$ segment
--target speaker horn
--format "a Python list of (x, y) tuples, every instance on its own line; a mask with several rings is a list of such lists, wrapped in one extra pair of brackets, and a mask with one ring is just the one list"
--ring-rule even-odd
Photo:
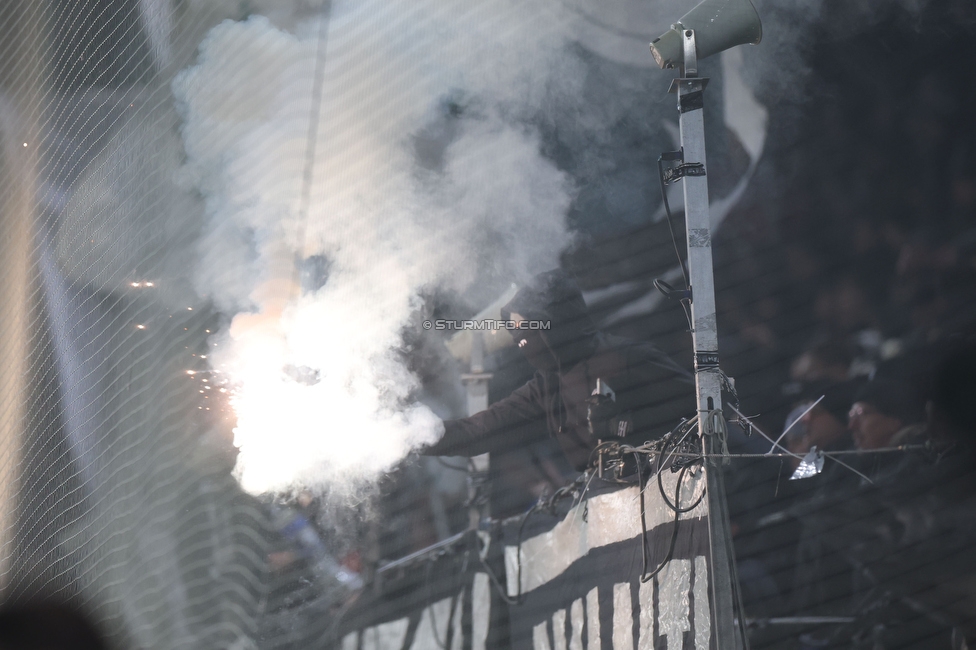
[(762, 25), (757, 11), (750, 0), (704, 0), (685, 15), (666, 32), (650, 44), (651, 52), (660, 68), (672, 68), (683, 64), (683, 45), (681, 30), (694, 30), (697, 55), (699, 60), (733, 47), (744, 44), (758, 44), (762, 37)]

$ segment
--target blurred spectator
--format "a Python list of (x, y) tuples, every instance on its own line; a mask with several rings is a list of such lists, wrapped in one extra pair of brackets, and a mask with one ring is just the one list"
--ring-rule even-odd
[(826, 335), (844, 337), (865, 329), (877, 327), (878, 319), (874, 304), (875, 297), (868, 294), (854, 275), (843, 275), (836, 280), (821, 288), (816, 297), (814, 305), (816, 317)]
[(849, 424), (857, 449), (868, 450), (901, 445), (918, 438), (924, 430), (922, 423), (925, 419), (924, 405), (917, 394), (909, 385), (895, 380), (877, 379), (867, 384), (858, 394), (850, 412)]
[(892, 239), (898, 235), (862, 217), (854, 221), (850, 234), (850, 240), (852, 261), (851, 269), (863, 284), (864, 288), (870, 295), (881, 298), (886, 296), (891, 276), (891, 271), (895, 266), (897, 258), (897, 249), (891, 245)]
[(795, 381), (806, 382), (826, 380), (837, 382), (846, 381), (854, 356), (850, 345), (842, 339), (828, 339), (812, 346), (806, 351), (795, 359), (790, 367), (790, 378)]
[(834, 338), (821, 341), (813, 345), (794, 360), (791, 366), (790, 374), (793, 381), (802, 382), (810, 382), (826, 380), (836, 382), (842, 382), (848, 379), (850, 366), (855, 357), (850, 345), (846, 340)]
[(918, 232), (901, 246), (896, 265), (897, 276), (911, 278), (942, 272), (954, 267), (957, 262), (957, 251), (951, 244), (946, 241), (943, 234), (927, 229)]
[(851, 424), (859, 448), (867, 450), (935, 438), (934, 453), (900, 453), (866, 458), (860, 469), (874, 468), (871, 479), (833, 490), (833, 494), (805, 512), (804, 548), (818, 553), (801, 557), (797, 572), (808, 579), (806, 594), (815, 596), (801, 604), (805, 614), (828, 602), (855, 617), (853, 624), (809, 634), (806, 640), (815, 640), (824, 647), (881, 647), (929, 648), (946, 647), (953, 628), (957, 639), (971, 639), (976, 628), (976, 558), (972, 552), (976, 539), (976, 478), (973, 474), (972, 423), (960, 411), (959, 393), (976, 385), (973, 350), (962, 350), (939, 368), (933, 385), (935, 389), (926, 420), (918, 391), (903, 382), (887, 379), (872, 380), (860, 393), (852, 411)]
[[(847, 417), (859, 385), (855, 380), (842, 382), (817, 382), (806, 389), (807, 398), (795, 408), (786, 424), (789, 429), (787, 445), (791, 452), (802, 455), (815, 447), (821, 451), (830, 451), (852, 448), (852, 440), (848, 430)], [(794, 467), (799, 460), (795, 458)]]

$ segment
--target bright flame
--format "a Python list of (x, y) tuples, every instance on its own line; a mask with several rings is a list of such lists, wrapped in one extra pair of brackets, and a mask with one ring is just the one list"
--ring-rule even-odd
[[(387, 337), (373, 337), (365, 323), (357, 322), (355, 315), (356, 303), (304, 298), (285, 311), (256, 314), (239, 314), (233, 321), (226, 344), (214, 360), (214, 366), (232, 378), (230, 402), (236, 413), (235, 445), (240, 449), (237, 472), (244, 488), (254, 493), (292, 485), (375, 475), (389, 468), (417, 445), (436, 440), (442, 429), (441, 421), (426, 407), (408, 402), (417, 381), (394, 357)], [(308, 380), (289, 370), (300, 363)]]

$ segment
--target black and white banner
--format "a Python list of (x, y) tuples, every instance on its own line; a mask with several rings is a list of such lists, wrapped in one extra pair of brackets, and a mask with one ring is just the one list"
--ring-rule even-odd
[[(681, 516), (672, 558), (656, 576), (644, 584), (640, 580), (642, 561), (639, 492), (635, 486), (591, 496), (554, 522), (545, 522), (544, 514), (526, 524), (521, 547), (521, 605), (509, 608), (512, 648), (519, 650), (648, 650), (660, 648), (706, 650), (711, 647), (711, 620), (708, 591), (707, 501)], [(648, 571), (655, 569), (667, 556), (674, 527), (674, 514), (660, 495), (654, 479), (645, 490), (645, 520), (647, 527)], [(509, 596), (518, 594), (517, 524), (513, 522), (506, 531), (506, 569)], [(700, 494), (705, 480), (703, 476), (685, 479), (682, 489), (689, 497), (684, 506)], [(665, 491), (673, 496), (677, 475), (666, 471), (662, 479)], [(537, 529), (547, 523), (548, 530)]]
[[(509, 645), (514, 650), (709, 650), (714, 647), (709, 593), (707, 499), (680, 517), (672, 554), (658, 574), (646, 582), (641, 582), (642, 559), (639, 490), (635, 487), (595, 486), (579, 504), (567, 504), (557, 513), (534, 513), (523, 525), (521, 517), (506, 521), (488, 556), (488, 565), (504, 566), (504, 575), (499, 577), (510, 598), (520, 603), (505, 605), (494, 589), (476, 550), (445, 555), (414, 570), (415, 579), (385, 586), (383, 593), (344, 627), (348, 631), (341, 641), (341, 650), (482, 650)], [(674, 511), (665, 503), (654, 476), (645, 489), (647, 568), (650, 572), (667, 558), (675, 525)], [(686, 507), (702, 494), (706, 477), (701, 473), (683, 479), (681, 505)], [(667, 471), (661, 477), (665, 493), (673, 500), (678, 475)]]

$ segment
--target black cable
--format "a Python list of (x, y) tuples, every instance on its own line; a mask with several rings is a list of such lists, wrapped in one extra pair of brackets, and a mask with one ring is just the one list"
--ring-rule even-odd
[[(508, 596), (507, 591), (501, 583), (495, 573), (483, 558), (479, 554), (479, 558), (482, 565), (490, 579), (496, 591), (505, 603), (509, 605), (517, 605), (521, 604), (521, 584), (518, 585), (518, 592), (515, 598)], [(521, 567), (519, 558), (519, 578), (520, 580), (520, 573)]]
[(438, 647), (444, 650), (448, 650), (451, 633), (451, 624), (454, 619), (456, 609), (464, 579), (468, 569), (468, 558), (470, 551), (470, 545), (468, 551), (462, 554), (462, 564), (460, 569), (457, 573), (458, 578), (450, 590), (452, 594), (451, 606), (448, 615), (447, 626), (445, 630), (445, 639), (442, 643), (438, 634), (436, 616), (433, 605), (433, 597), (430, 573), (435, 562), (446, 554), (446, 552), (428, 557), (425, 569), (425, 576), (427, 608), (430, 615), (432, 631), (432, 635)]
[(687, 321), (689, 327), (688, 331), (693, 333), (694, 327), (690, 311), (690, 299), (684, 298), (678, 301), (681, 305)]
[(527, 510), (523, 515), (518, 529), (516, 549), (516, 576), (517, 592), (514, 598), (509, 596), (495, 573), (487, 563), (484, 557), (479, 552), (479, 559), (496, 590), (505, 602), (510, 605), (519, 605), (522, 601), (522, 587), (521, 583), (522, 565), (521, 550), (525, 525), (533, 513), (543, 509), (551, 510), (560, 499), (573, 493), (574, 488), (579, 484), (585, 484), (586, 473), (584, 472), (571, 484), (558, 489), (552, 496), (545, 500), (541, 499)]
[[(437, 646), (443, 650), (447, 650), (447, 638), (442, 642), (438, 634), (437, 625), (433, 604), (433, 596), (430, 575), (431, 569), (436, 559), (435, 556), (427, 559), (425, 570), (425, 580), (427, 605), (426, 609), (429, 613), (431, 622), (432, 635)], [(449, 613), (448, 624), (448, 629), (450, 626), (451, 615)], [(453, 615), (453, 602), (451, 612)], [(448, 634), (446, 629), (445, 638)]]
[[(677, 531), (680, 514), (689, 512), (698, 506), (702, 502), (707, 490), (703, 489), (701, 494), (692, 505), (686, 508), (680, 508), (680, 489), (686, 472), (693, 465), (684, 465), (681, 469), (676, 484), (675, 502), (672, 504), (664, 489), (662, 479), (663, 460), (673, 437), (669, 436), (662, 448), (662, 452), (658, 457), (657, 474), (659, 491), (664, 501), (675, 513), (674, 528), (672, 532), (671, 545), (667, 556), (660, 566), (649, 576), (645, 579), (642, 574), (642, 581), (645, 582), (661, 571), (666, 564), (672, 559), (677, 536)], [(732, 577), (732, 586), (734, 606), (738, 614), (738, 631), (741, 638), (742, 647), (748, 650), (749, 644), (745, 626), (745, 611), (735, 562), (734, 549), (731, 538), (727, 538), (728, 560)], [(646, 526), (643, 513), (643, 491), (642, 494), (642, 529), (646, 537)], [(705, 455), (701, 454), (697, 458), (693, 458), (692, 463), (704, 462)], [(674, 446), (680, 445), (682, 441), (678, 441)], [(708, 516), (714, 516), (713, 512)]]
[[(697, 415), (690, 419), (683, 419), (670, 431), (657, 440), (645, 443), (636, 447), (629, 445), (623, 444), (616, 440), (610, 440), (604, 441), (594, 447), (589, 454), (587, 464), (588, 468), (594, 468), (594, 457), (598, 452), (606, 450), (619, 452), (621, 456), (628, 453), (637, 454), (658, 455), (662, 453), (661, 449), (667, 445), (670, 438), (680, 432), (686, 433), (697, 422)], [(605, 481), (609, 481), (608, 477), (600, 477)], [(579, 483), (582, 476), (575, 481)], [(625, 483), (633, 484), (632, 480)]]
[(731, 579), (735, 608), (738, 612), (738, 628), (743, 650), (749, 650), (750, 646), (746, 626), (746, 615), (740, 581), (738, 575), (735, 557), (735, 552), (730, 535), (727, 540), (729, 551), (729, 562), (731, 573)]
[[(640, 506), (640, 514), (642, 534), (642, 564), (640, 582), (645, 583), (651, 580), (663, 570), (672, 560), (676, 544), (680, 514), (676, 510), (668, 553), (651, 574), (647, 572), (648, 557), (647, 544), (647, 531), (645, 515), (645, 505), (643, 479), (641, 475), (640, 464), (638, 463)], [(676, 486), (676, 501), (680, 501), (680, 492), (681, 482), (687, 468), (682, 468)]]
[[(692, 425), (697, 421), (697, 417), (690, 421), (684, 421), (672, 430), (661, 442), (661, 447), (657, 457), (657, 469), (658, 475), (662, 471), (665, 458), (676, 458), (679, 454), (676, 449), (681, 445), (692, 430)], [(681, 438), (674, 442), (675, 438), (681, 432)], [(669, 446), (675, 449), (669, 453)]]
[(538, 509), (540, 504), (538, 502), (528, 509), (523, 516), (518, 530), (516, 550), (516, 560), (517, 592), (514, 598), (508, 595), (506, 590), (503, 586), (495, 573), (488, 564), (479, 551), (479, 558), (497, 592), (506, 604), (513, 605), (520, 605), (522, 601), (522, 593), (521, 578), (522, 572), (521, 549), (524, 527), (530, 515)]
[[(675, 488), (675, 499), (672, 504), (664, 489), (662, 480), (663, 460), (668, 454), (670, 448), (679, 446), (684, 438), (675, 440), (682, 427), (691, 424), (691, 422), (680, 422), (661, 442), (661, 446), (657, 454), (657, 465), (656, 470), (659, 490), (666, 504), (675, 514), (671, 538), (667, 555), (653, 572), (647, 574), (647, 532), (645, 514), (646, 510), (644, 493), (645, 487), (639, 457), (637, 461), (638, 482), (640, 501), (642, 540), (642, 561), (641, 582), (647, 582), (659, 573), (672, 560), (677, 538), (680, 515), (694, 510), (703, 500), (706, 492), (704, 489), (691, 506), (684, 508), (680, 508), (680, 491), (686, 473), (692, 465), (685, 465), (681, 467)], [(632, 454), (645, 453), (632, 447)], [(696, 458), (693, 462), (704, 462)]]
[[(658, 159), (659, 171), (659, 178), (664, 206), (665, 208), (669, 230), (674, 251), (680, 267), (686, 290), (690, 292), (691, 288), (688, 273), (680, 253), (673, 225), (673, 218), (670, 208), (664, 176), (663, 155)], [(688, 298), (683, 298), (679, 300), (686, 318), (689, 327), (689, 331), (693, 331), (694, 327), (690, 311), (690, 306), (691, 300)]]
[(666, 211), (667, 220), (672, 242), (677, 259), (679, 263), (684, 281), (686, 290), (690, 288), (690, 285), (685, 264), (680, 254), (673, 226), (673, 220), (669, 204), (666, 186), (664, 178), (664, 173), (663, 156), (658, 158), (659, 174), (659, 178), (664, 206)]
[[(694, 510), (702, 501), (705, 495), (706, 490), (703, 488), (702, 492), (695, 502), (692, 505), (685, 508), (681, 508), (676, 504), (671, 503), (664, 489), (660, 471), (658, 474), (658, 482), (659, 490), (665, 502), (671, 510), (679, 514), (683, 514)], [(682, 471), (683, 471), (688, 468), (683, 468)]]

